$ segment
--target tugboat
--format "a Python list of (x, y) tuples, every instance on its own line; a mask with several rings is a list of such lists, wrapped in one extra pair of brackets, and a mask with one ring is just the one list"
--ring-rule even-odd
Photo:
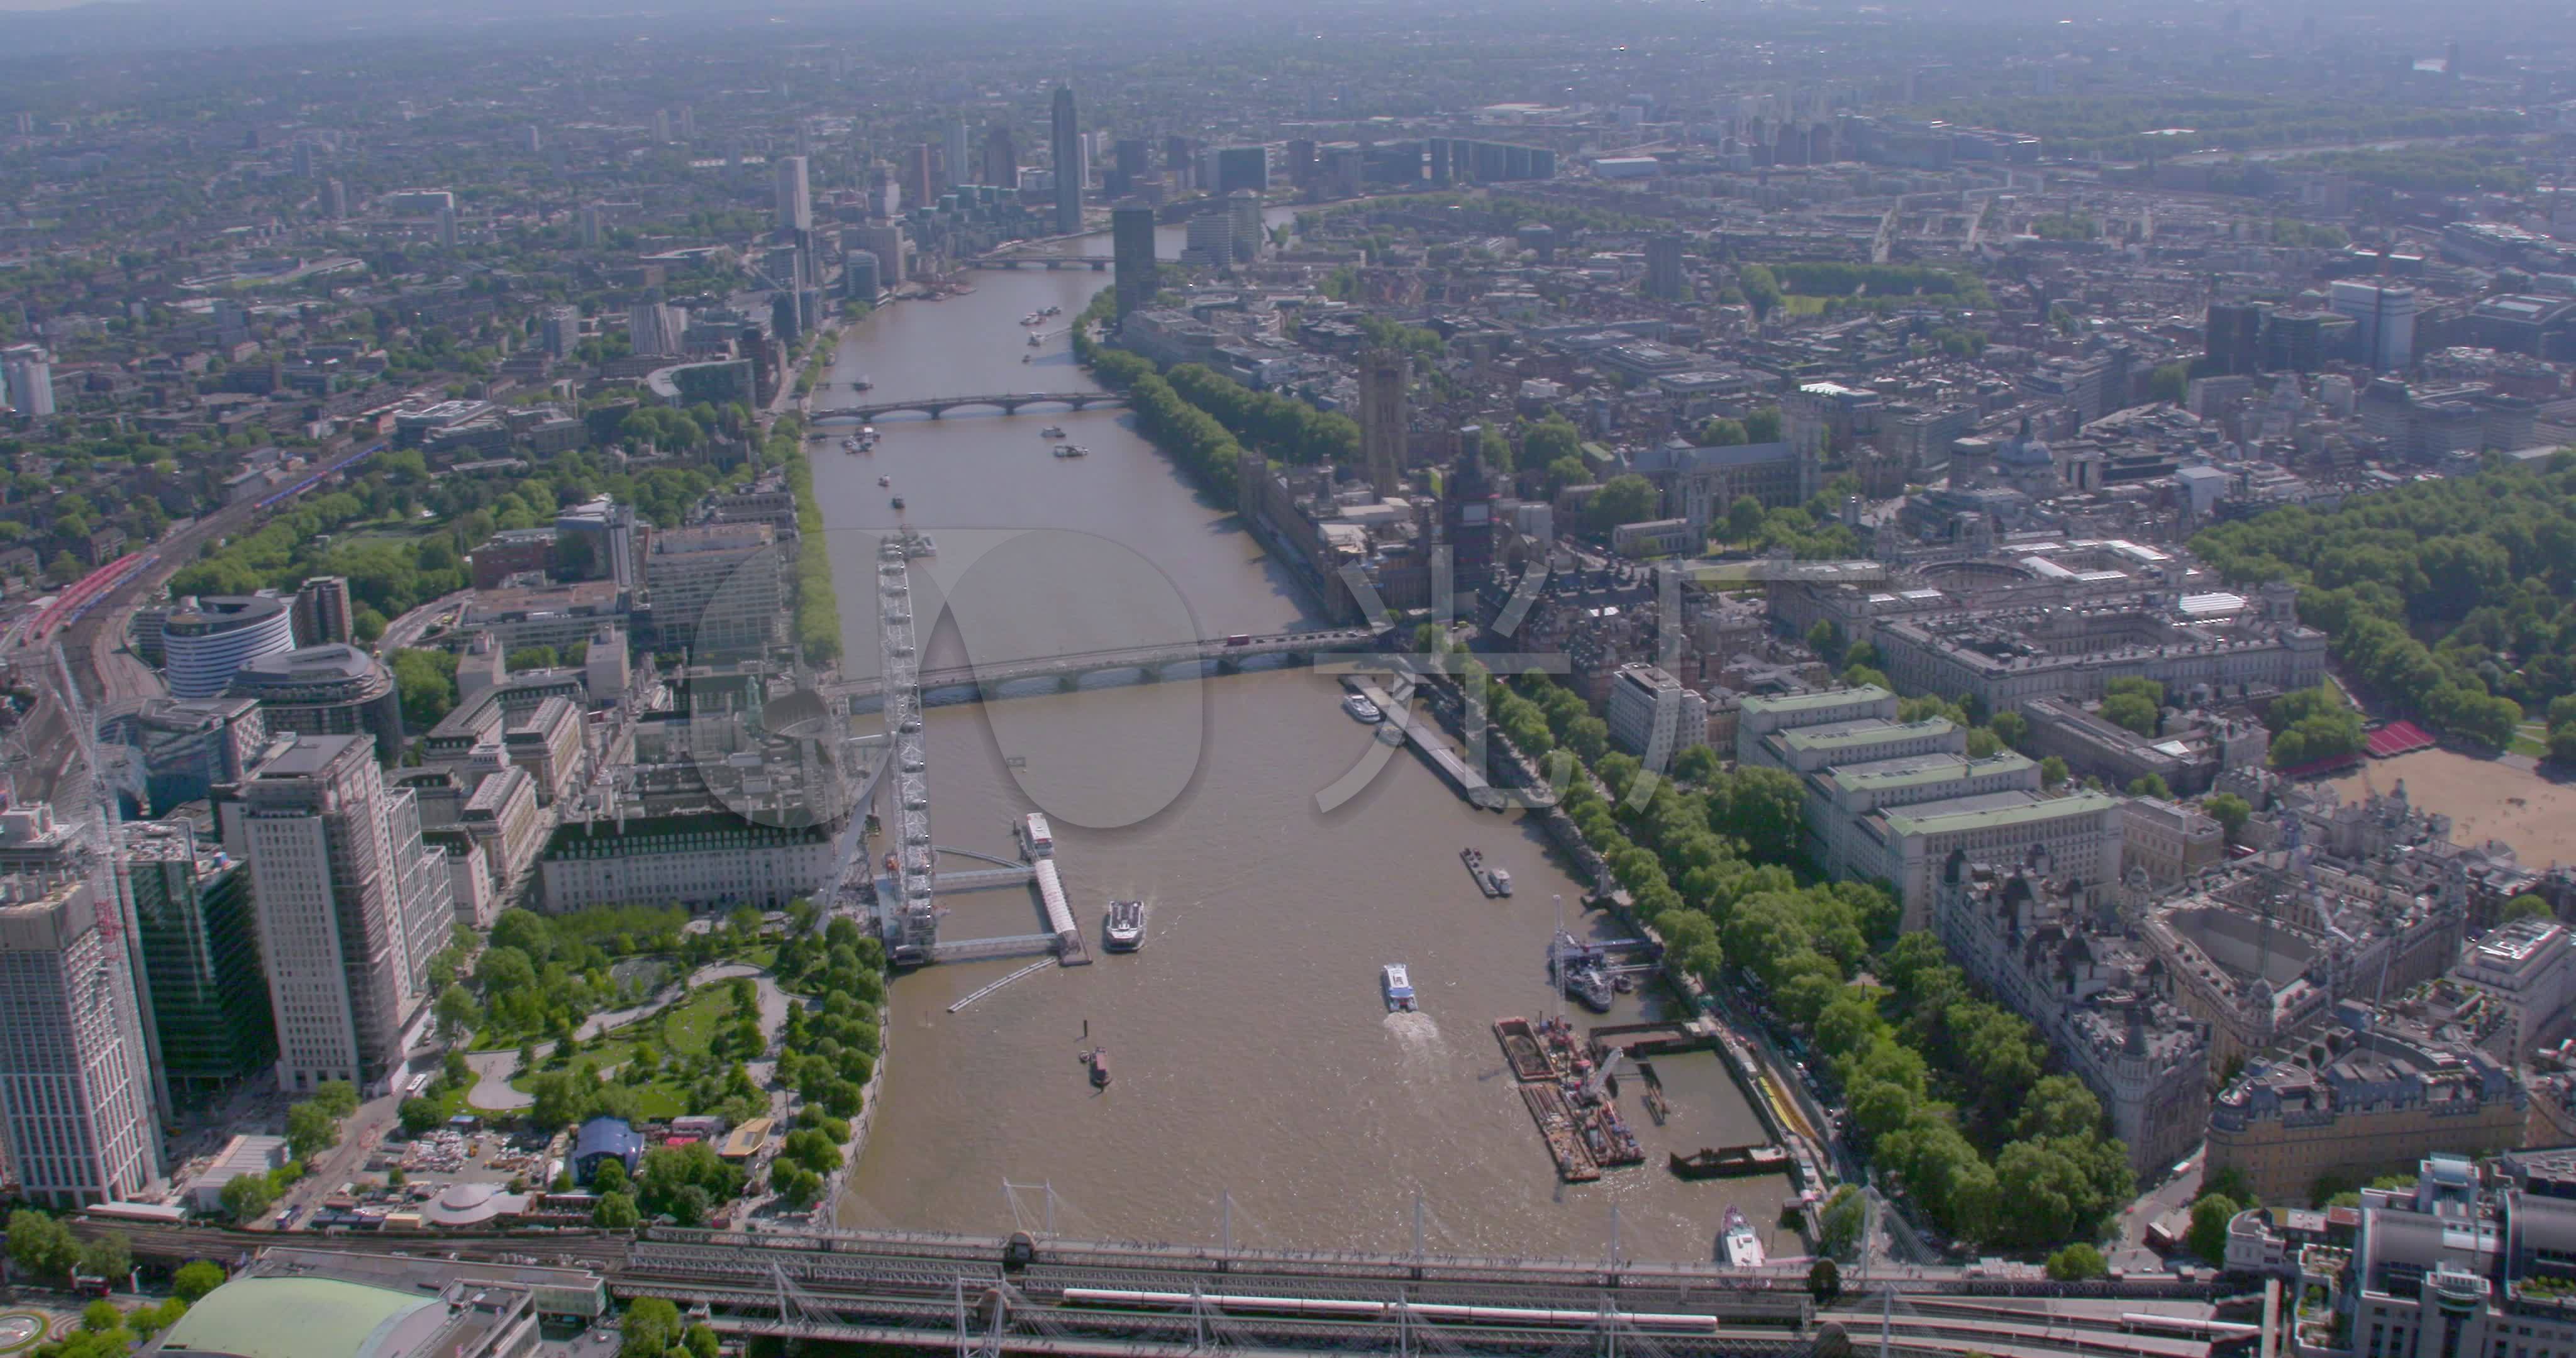
[(1085, 1054), (1083, 1059), (1089, 1068), (1089, 1081), (1094, 1088), (1105, 1088), (1112, 1081), (1105, 1047), (1093, 1048)]
[(1719, 1240), (1719, 1255), (1728, 1266), (1746, 1269), (1760, 1268), (1766, 1261), (1767, 1255), (1757, 1234), (1737, 1208), (1730, 1205), (1724, 1214), (1722, 1231)]
[(901, 495), (891, 497), (891, 508), (897, 511), (903, 511), (906, 507), (905, 500)]
[(1374, 724), (1384, 720), (1384, 713), (1370, 700), (1360, 693), (1352, 693), (1345, 697), (1342, 705), (1347, 714), (1363, 724)]
[(1141, 901), (1112, 901), (1108, 906), (1104, 923), (1104, 940), (1106, 950), (1114, 952), (1131, 952), (1140, 949), (1144, 935), (1144, 908)]
[(871, 390), (873, 386), (872, 380), (867, 376), (863, 375), (853, 381), (852, 386), (854, 390), (863, 392)]
[(1064, 428), (1059, 425), (1049, 425), (1042, 428), (1040, 432), (1042, 438), (1053, 440), (1062, 440), (1066, 435)]
[(1405, 964), (1386, 964), (1382, 970), (1382, 987), (1389, 1012), (1414, 1012), (1418, 1009), (1415, 993), (1409, 981), (1409, 973)]

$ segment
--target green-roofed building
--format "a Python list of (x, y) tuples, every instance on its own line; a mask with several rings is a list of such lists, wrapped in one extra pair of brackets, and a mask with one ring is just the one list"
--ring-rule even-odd
[(142, 1351), (146, 1358), (518, 1358), (538, 1348), (542, 1318), (577, 1324), (598, 1320), (610, 1309), (604, 1281), (587, 1269), (484, 1263), (271, 1246), (228, 1282), (208, 1294)]
[(446, 1309), (437, 1294), (399, 1290), (329, 1277), (243, 1277), (214, 1290), (192, 1307), (159, 1343), (161, 1355), (223, 1355), (227, 1358), (364, 1358), (423, 1351), (425, 1341), (446, 1323)]

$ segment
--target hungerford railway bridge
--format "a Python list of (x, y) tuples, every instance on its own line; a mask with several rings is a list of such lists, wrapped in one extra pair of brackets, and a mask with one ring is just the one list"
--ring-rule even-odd
[(766, 1337), (957, 1351), (1181, 1358), (1185, 1355), (1337, 1352), (1524, 1355), (1813, 1355), (1871, 1345), (1891, 1354), (2028, 1358), (2076, 1353), (2142, 1358), (2207, 1358), (2214, 1343), (2246, 1341), (2261, 1327), (2209, 1319), (2209, 1286), (2166, 1277), (2082, 1284), (1982, 1277), (1953, 1268), (1843, 1273), (1841, 1296), (1819, 1303), (1800, 1263), (1757, 1270), (1605, 1259), (1586, 1261), (1084, 1241), (1027, 1233), (1001, 1238), (929, 1232), (648, 1228), (633, 1238), (587, 1231), (512, 1236), (415, 1234), (314, 1236), (81, 1221), (78, 1233), (122, 1232), (141, 1259), (235, 1263), (264, 1246), (447, 1258), (470, 1278), (476, 1265), (542, 1282), (597, 1277), (613, 1299), (664, 1297), (731, 1339)]

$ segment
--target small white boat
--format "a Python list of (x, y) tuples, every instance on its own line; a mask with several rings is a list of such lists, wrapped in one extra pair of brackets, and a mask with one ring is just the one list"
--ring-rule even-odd
[(877, 484), (881, 487), (890, 487), (890, 476), (882, 475), (878, 479)]
[(1066, 436), (1066, 432), (1061, 425), (1047, 425), (1040, 432), (1042, 438), (1060, 440)]
[(1108, 907), (1104, 924), (1104, 940), (1107, 951), (1130, 952), (1140, 949), (1144, 936), (1144, 907), (1140, 901), (1112, 901)]
[(1497, 868), (1492, 870), (1490, 875), (1498, 896), (1509, 897), (1513, 894), (1512, 878), (1507, 870)]
[(1042, 336), (1038, 333), (1032, 332), (1027, 338), (1027, 345), (1032, 348), (1040, 347), (1043, 342)]
[(854, 390), (865, 392), (872, 389), (873, 384), (871, 379), (863, 375), (855, 380), (852, 384)]
[(1758, 1235), (1738, 1209), (1731, 1205), (1726, 1209), (1719, 1245), (1724, 1261), (1731, 1267), (1747, 1269), (1760, 1268), (1766, 1263), (1767, 1255)]
[(1384, 713), (1376, 704), (1362, 694), (1350, 693), (1344, 700), (1342, 706), (1348, 715), (1363, 724), (1373, 724), (1384, 720)]
[(1405, 964), (1386, 964), (1382, 970), (1382, 985), (1386, 1004), (1390, 1012), (1414, 1012), (1417, 1008), (1415, 993), (1410, 983), (1408, 970)]
[(878, 431), (873, 424), (863, 424), (858, 434), (864, 440), (875, 440), (878, 436)]
[(1089, 455), (1089, 449), (1077, 445), (1065, 444), (1057, 446), (1053, 451), (1053, 455), (1059, 458), (1077, 458)]

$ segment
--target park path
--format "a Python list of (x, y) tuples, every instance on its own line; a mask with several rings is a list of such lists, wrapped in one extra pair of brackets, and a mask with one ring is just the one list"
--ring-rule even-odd
[[(763, 1038), (773, 1042), (785, 1023), (791, 1000), (764, 969), (744, 962), (718, 962), (700, 968), (683, 983), (668, 984), (641, 1005), (595, 1014), (576, 1028), (576, 1037), (585, 1044), (662, 1011), (703, 987), (743, 976), (755, 979)], [(467, 1054), (467, 1064), (478, 1078), (467, 1099), (473, 1107), (494, 1111), (511, 1111), (533, 1106), (534, 1096), (511, 1087), (509, 1081), (520, 1071), (519, 1050), (504, 1049)], [(775, 1062), (764, 1059), (749, 1065), (749, 1074), (765, 1085)], [(533, 1045), (534, 1058), (540, 1063), (553, 1053), (555, 1042), (549, 1040)]]

